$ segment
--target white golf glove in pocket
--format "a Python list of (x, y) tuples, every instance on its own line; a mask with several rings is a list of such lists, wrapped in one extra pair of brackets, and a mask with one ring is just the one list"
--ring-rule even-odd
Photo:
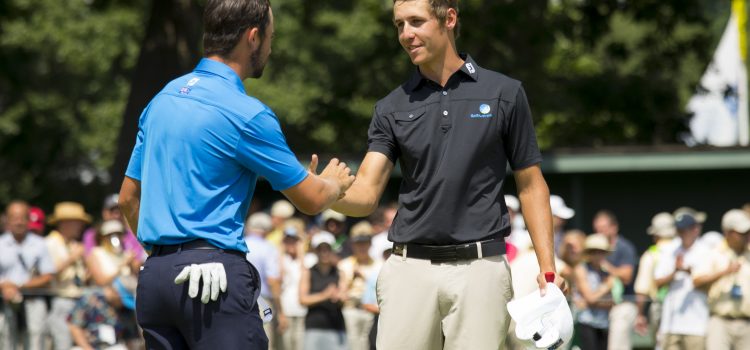
[(226, 292), (227, 286), (227, 280), (225, 270), (222, 263), (205, 263), (203, 264), (192, 264), (183, 268), (174, 281), (175, 284), (180, 284), (189, 281), (188, 296), (194, 298), (198, 296), (200, 281), (204, 282), (200, 301), (205, 304), (210, 300), (217, 301), (220, 292)]

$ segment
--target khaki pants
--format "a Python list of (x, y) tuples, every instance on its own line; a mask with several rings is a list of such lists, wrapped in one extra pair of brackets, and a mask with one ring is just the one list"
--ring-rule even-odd
[(288, 323), (288, 327), (282, 335), (283, 345), (283, 350), (302, 350), (303, 346), (305, 329), (304, 316), (297, 317), (287, 316)]
[[(706, 337), (702, 336), (687, 335), (675, 334), (666, 334), (664, 339), (664, 343), (663, 350), (701, 350), (705, 349), (706, 341)], [(709, 349), (713, 350), (713, 348)]]
[(623, 302), (616, 305), (610, 310), (609, 319), (608, 350), (632, 350), (632, 342), (631, 337), (638, 312), (637, 306), (632, 302)]
[(9, 304), (0, 304), (2, 316), (0, 322), (0, 350), (7, 349), (14, 349), (19, 348), (21, 344), (25, 350), (41, 350), (45, 348), (43, 342), (46, 328), (47, 308), (45, 300), (42, 298), (29, 297), (19, 306), (25, 308), (24, 312), (26, 323), (24, 333), (20, 332), (17, 328), (18, 316), (18, 306), (14, 307)]
[[(507, 335), (509, 320), (506, 305), (513, 297), (510, 270), (505, 255), (437, 264), (427, 260), (392, 255), (383, 266), (377, 281), (377, 292), (380, 311), (377, 339), (378, 350), (404, 349), (415, 350), (457, 349), (488, 350), (501, 349)], [(519, 278), (534, 278), (537, 276), (519, 276)]]
[(374, 316), (373, 314), (362, 309), (351, 307), (345, 307), (342, 311), (344, 317), (348, 343), (349, 343), (349, 350), (369, 350), (369, 334), (371, 330)]
[(746, 320), (730, 320), (715, 316), (712, 316), (709, 322), (706, 340), (707, 349), (714, 350), (735, 350), (750, 349), (750, 321)]
[(58, 350), (68, 350), (73, 346), (73, 342), (71, 334), (67, 324), (67, 318), (68, 316), (75, 306), (76, 300), (71, 298), (55, 297), (52, 301), (52, 306), (48, 318), (49, 330), (53, 339), (54, 346), (53, 349)]

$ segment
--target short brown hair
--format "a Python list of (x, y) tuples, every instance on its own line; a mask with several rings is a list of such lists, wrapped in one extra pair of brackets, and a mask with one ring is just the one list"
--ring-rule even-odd
[[(459, 12), (458, 5), (459, 0), (427, 0), (430, 6), (431, 13), (439, 22), (441, 27), (443, 26), (447, 17), (448, 9), (454, 9), (458, 15)], [(454, 30), (455, 37), (458, 37), (460, 26), (460, 22), (457, 17), (456, 26)], [(393, 4), (400, 2), (412, 1), (414, 0), (393, 0)]]
[(203, 43), (205, 56), (218, 55), (223, 57), (228, 55), (237, 44), (245, 31), (249, 28), (257, 27), (262, 38), (270, 20), (270, 0), (208, 0), (204, 12), (203, 20), (204, 28)]

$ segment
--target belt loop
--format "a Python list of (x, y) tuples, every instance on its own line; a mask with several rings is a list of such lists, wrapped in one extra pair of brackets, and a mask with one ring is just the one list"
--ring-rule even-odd
[(183, 244), (181, 243), (179, 244), (178, 245), (177, 250), (177, 254), (180, 254), (182, 250), (183, 246)]
[(483, 258), (482, 249), (482, 242), (478, 242), (476, 243), (477, 253), (477, 257), (478, 259), (482, 259)]
[(402, 261), (406, 261), (407, 255), (407, 249), (408, 245), (407, 244), (403, 244), (402, 257)]

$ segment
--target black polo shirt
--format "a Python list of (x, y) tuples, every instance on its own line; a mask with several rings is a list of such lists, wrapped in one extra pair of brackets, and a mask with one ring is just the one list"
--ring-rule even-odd
[(389, 240), (396, 242), (444, 245), (503, 237), (509, 233), (510, 225), (508, 212), (504, 201), (502, 189), (508, 162), (513, 170), (521, 169), (541, 162), (527, 99), (520, 82), (499, 73), (481, 68), (467, 55), (461, 55), (465, 62), (461, 69), (453, 74), (444, 87), (423, 77), (417, 69), (410, 79), (377, 103), (368, 133), (369, 151), (384, 153), (394, 164), (398, 159), (403, 175), (399, 198), (399, 209), (389, 233)]

